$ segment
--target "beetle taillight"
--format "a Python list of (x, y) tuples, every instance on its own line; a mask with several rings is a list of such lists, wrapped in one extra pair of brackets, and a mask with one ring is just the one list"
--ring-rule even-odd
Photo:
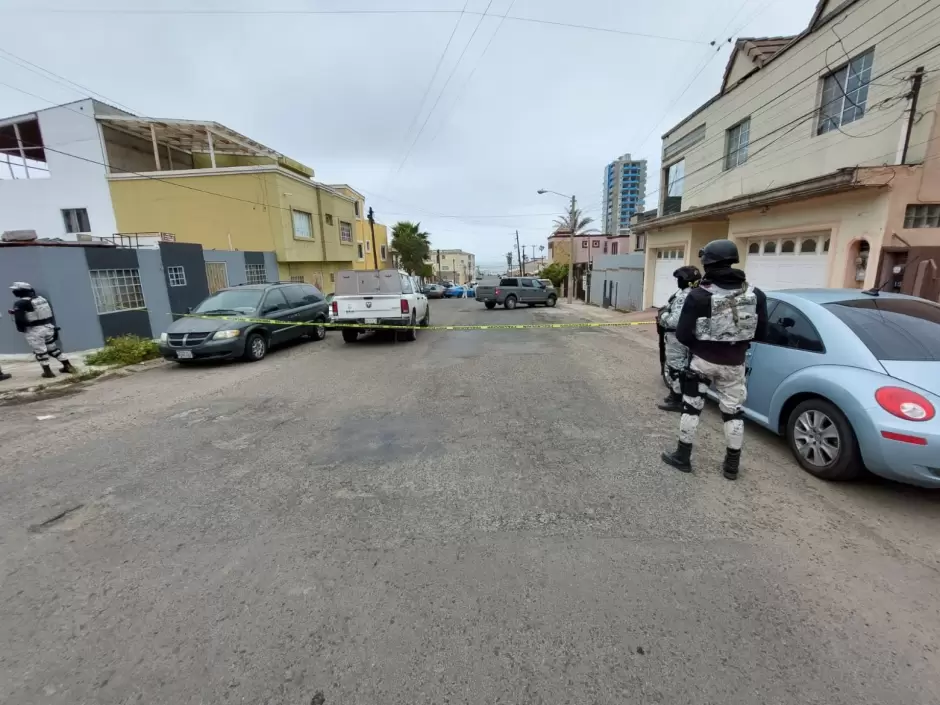
[(931, 420), (935, 415), (935, 409), (931, 402), (919, 394), (908, 389), (897, 387), (881, 387), (875, 393), (875, 399), (882, 408), (889, 413), (905, 420), (919, 422)]

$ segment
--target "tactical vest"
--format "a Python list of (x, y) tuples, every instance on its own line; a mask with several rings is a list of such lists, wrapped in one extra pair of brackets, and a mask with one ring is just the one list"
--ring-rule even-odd
[(756, 337), (758, 320), (757, 309), (757, 297), (754, 288), (746, 283), (741, 289), (730, 290), (721, 288), (712, 283), (700, 287), (710, 293), (711, 317), (697, 318), (695, 336), (700, 341), (731, 343), (750, 341)]
[(33, 310), (25, 312), (25, 316), (26, 320), (29, 325), (42, 325), (47, 323), (52, 324), (53, 313), (50, 305), (44, 297), (36, 295), (30, 299)]
[(666, 332), (675, 332), (682, 309), (692, 287), (687, 287), (677, 291), (670, 299), (667, 306), (660, 319), (661, 324)]

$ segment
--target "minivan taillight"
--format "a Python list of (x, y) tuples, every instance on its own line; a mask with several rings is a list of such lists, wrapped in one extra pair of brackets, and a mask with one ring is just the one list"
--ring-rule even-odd
[(338, 315), (338, 303), (336, 300), (332, 301), (332, 314), (334, 315)]
[(409, 303), (407, 299), (401, 298), (400, 303), (401, 313), (405, 315), (409, 314), (410, 310), (409, 307)]
[(897, 387), (881, 387), (875, 393), (875, 398), (877, 402), (883, 409), (891, 414), (903, 419), (917, 422), (928, 421), (935, 417), (935, 410), (932, 404), (924, 397), (910, 390)]

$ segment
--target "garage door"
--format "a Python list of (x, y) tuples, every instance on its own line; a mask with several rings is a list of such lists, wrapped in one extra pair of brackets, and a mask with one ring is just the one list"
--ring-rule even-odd
[(815, 233), (798, 237), (786, 238), (752, 240), (748, 242), (745, 269), (748, 282), (765, 291), (795, 288), (824, 288), (827, 284), (827, 267), (829, 248), (829, 233)]
[(684, 264), (684, 248), (675, 248), (673, 249), (662, 249), (657, 251), (654, 275), (654, 283), (652, 305), (658, 307), (665, 306), (670, 296), (677, 290), (677, 283), (672, 273)]

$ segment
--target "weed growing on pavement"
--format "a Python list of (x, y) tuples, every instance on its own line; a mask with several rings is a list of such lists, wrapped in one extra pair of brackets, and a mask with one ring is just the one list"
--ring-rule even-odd
[(104, 348), (86, 357), (86, 364), (100, 366), (123, 366), (135, 364), (160, 357), (158, 345), (152, 340), (134, 335), (125, 335), (108, 339)]

